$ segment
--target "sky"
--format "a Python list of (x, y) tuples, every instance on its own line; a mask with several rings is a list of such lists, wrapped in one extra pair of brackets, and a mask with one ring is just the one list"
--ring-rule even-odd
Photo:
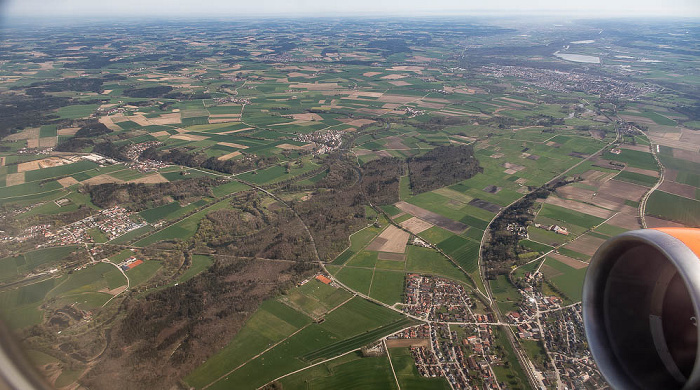
[(244, 16), (405, 16), (460, 14), (489, 15), (558, 14), (587, 17), (651, 16), (657, 17), (674, 16), (700, 18), (700, 0), (581, 0), (577, 1), (555, 0), (256, 0), (67, 0), (0, 0), (0, 12), (5, 17), (95, 17), (136, 16), (140, 17), (207, 16), (229, 17)]

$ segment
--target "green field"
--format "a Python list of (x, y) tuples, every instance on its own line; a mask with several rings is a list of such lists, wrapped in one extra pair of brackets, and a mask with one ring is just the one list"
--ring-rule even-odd
[(132, 287), (142, 284), (155, 275), (155, 274), (161, 267), (160, 262), (149, 260), (145, 260), (143, 263), (125, 272), (128, 277), (129, 277), (130, 283)]
[(505, 361), (507, 364), (492, 366), (497, 379), (507, 385), (509, 389), (529, 389), (529, 382), (525, 373), (520, 365), (514, 350), (505, 333), (507, 330), (502, 327), (493, 327), (495, 341), (496, 345), (500, 345), (505, 355)]
[(77, 246), (65, 246), (63, 247), (56, 247), (41, 249), (29, 252), (22, 255), (0, 259), (0, 282), (10, 280), (22, 274), (30, 272), (45, 264), (51, 264), (63, 259), (78, 248)]
[(622, 149), (620, 154), (613, 154), (606, 150), (603, 154), (603, 158), (614, 161), (625, 163), (633, 167), (651, 170), (658, 170), (657, 164), (654, 158), (650, 152), (645, 152), (627, 149)]
[(196, 388), (202, 388), (224, 374), (242, 364), (271, 345), (287, 337), (303, 326), (310, 323), (311, 319), (304, 315), (295, 311), (285, 311), (284, 319), (272, 313), (272, 311), (281, 312), (286, 306), (273, 300), (263, 302), (260, 307), (248, 320), (245, 325), (229, 344), (184, 378), (185, 382)]
[(68, 278), (59, 284), (47, 294), (47, 298), (68, 298), (82, 293), (95, 292), (104, 288), (115, 288), (126, 283), (121, 273), (115, 266), (104, 263), (98, 263), (81, 270), (73, 272)]
[(515, 286), (507, 279), (506, 275), (500, 275), (495, 279), (489, 280), (489, 284), (500, 309), (505, 314), (511, 311), (517, 311), (516, 303), (522, 298)]
[(368, 294), (370, 285), (372, 280), (373, 273), (372, 269), (344, 267), (346, 268), (341, 269), (336, 276), (338, 280), (352, 289), (360, 292), (364, 294)]
[(172, 202), (161, 206), (143, 211), (138, 214), (148, 222), (152, 223), (161, 219), (166, 219), (170, 214), (174, 213), (181, 208), (178, 202)]
[(206, 270), (213, 264), (213, 260), (209, 256), (199, 255), (192, 255), (192, 262), (185, 272), (178, 278), (178, 282), (182, 283), (192, 278), (202, 272)]
[(223, 200), (195, 213), (180, 221), (142, 239), (138, 241), (133, 245), (137, 246), (144, 247), (162, 240), (187, 239), (193, 235), (198, 227), (200, 220), (205, 217), (207, 213), (217, 210), (229, 207), (229, 200)]
[(396, 384), (387, 357), (364, 357), (359, 353), (352, 353), (337, 359), (287, 377), (279, 381), (284, 389), (294, 390), (319, 389), (396, 389)]
[(586, 228), (590, 228), (596, 225), (598, 225), (605, 221), (604, 219), (561, 207), (550, 204), (543, 204), (542, 208), (537, 217), (547, 217), (559, 221), (564, 222), (566, 227), (571, 230), (568, 224), (580, 226)]
[[(355, 298), (326, 316), (326, 320), (319, 324), (312, 324), (255, 359), (249, 361), (244, 365), (211, 386), (212, 389), (245, 388), (256, 388), (284, 374), (309, 365), (302, 357), (312, 359), (336, 355), (352, 350), (391, 332), (406, 322), (399, 314), (360, 298)], [(241, 364), (239, 354), (247, 355), (243, 350), (237, 355), (231, 355), (232, 361), (223, 361), (216, 358), (229, 348), (228, 347), (186, 378), (186, 382), (196, 388), (200, 388), (227, 371), (224, 367), (218, 375), (210, 369), (208, 373), (203, 370), (214, 358), (218, 362), (234, 368)], [(234, 338), (234, 343), (239, 339), (248, 325)]]
[(437, 244), (453, 236), (453, 233), (439, 227), (434, 226), (420, 233), (419, 232), (419, 236), (424, 239), (433, 244)]
[(527, 249), (535, 251), (542, 253), (545, 253), (553, 249), (551, 246), (528, 240), (520, 240), (519, 243), (522, 246)]
[(51, 278), (28, 284), (14, 289), (3, 291), (0, 295), (0, 313), (5, 321), (11, 328), (18, 329), (41, 323), (42, 319), (42, 313), (39, 308), (46, 295), (59, 281), (56, 279)]
[(43, 180), (51, 178), (71, 175), (76, 173), (93, 169), (99, 165), (90, 161), (83, 160), (78, 162), (55, 167), (51, 167), (29, 171), (25, 172), (25, 182)]
[(644, 186), (651, 187), (655, 185), (658, 180), (656, 177), (654, 177), (642, 174), (631, 172), (626, 171), (622, 171), (617, 175), (615, 177), (616, 180), (620, 180)]
[(683, 197), (657, 190), (648, 199), (646, 210), (647, 214), (674, 221), (679, 222), (690, 227), (700, 227), (700, 201)]
[(18, 197), (23, 197), (27, 196), (26, 200), (37, 200), (28, 197), (28, 195), (43, 194), (47, 194), (55, 190), (61, 189), (64, 187), (56, 181), (43, 182), (35, 182), (37, 181), (6, 187), (0, 187), (0, 199), (5, 199), (0, 204), (3, 204), (9, 201), (16, 201)]
[(428, 378), (420, 376), (417, 369), (409, 348), (392, 348), (389, 351), (396, 376), (399, 382), (401, 389), (412, 390), (449, 390), (450, 386), (445, 378)]
[(445, 252), (457, 262), (462, 267), (469, 273), (477, 271), (480, 242), (460, 237), (455, 235), (439, 243), (437, 246)]
[(576, 269), (553, 259), (548, 258), (545, 263), (545, 265), (552, 268), (558, 272), (558, 275), (550, 278), (551, 282), (556, 286), (573, 302), (577, 302), (581, 300), (582, 294), (582, 288), (585, 275), (587, 268)]
[(85, 105), (75, 105), (63, 107), (58, 109), (58, 115), (63, 119), (71, 119), (84, 118), (89, 116), (96, 111), (99, 105), (95, 104), (89, 104)]
[(407, 246), (406, 252), (407, 256), (406, 269), (407, 272), (412, 272), (439, 275), (447, 277), (455, 280), (469, 283), (469, 279), (453, 264), (441, 254), (432, 249), (414, 246)]
[(392, 305), (398, 302), (402, 302), (402, 298), (404, 289), (404, 273), (402, 272), (387, 271), (375, 270), (369, 296), (387, 304)]

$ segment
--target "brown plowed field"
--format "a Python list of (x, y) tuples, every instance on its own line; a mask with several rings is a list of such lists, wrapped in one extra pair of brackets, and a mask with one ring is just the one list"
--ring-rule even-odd
[(60, 184), (65, 188), (75, 184), (79, 183), (79, 181), (72, 177), (68, 176), (58, 180), (56, 181)]
[(578, 269), (586, 268), (589, 264), (557, 253), (551, 253), (548, 257), (554, 260), (558, 261), (567, 265), (573, 268)]
[(379, 252), (378, 255), (378, 259), (380, 260), (401, 261), (405, 261), (405, 255), (403, 254), (397, 253)]
[(25, 176), (24, 172), (21, 172), (17, 173), (13, 173), (7, 174), (6, 178), (6, 182), (5, 185), (9, 187), (10, 186), (22, 184), (25, 182)]
[(393, 348), (418, 347), (430, 347), (429, 339), (391, 339), (386, 341), (387, 348)]
[(649, 170), (632, 167), (628, 166), (623, 170), (629, 172), (642, 174), (654, 177), (659, 177), (659, 172), (653, 170)]
[(167, 179), (160, 174), (159, 173), (155, 173), (144, 177), (129, 181), (129, 183), (138, 183), (153, 184), (169, 182)]
[(631, 230), (638, 229), (640, 228), (637, 218), (636, 213), (635, 215), (627, 214), (620, 213), (610, 219), (607, 223), (614, 226), (620, 227)]
[(394, 205), (403, 211), (413, 215), (423, 220), (443, 228), (457, 234), (460, 234), (466, 230), (468, 226), (460, 222), (455, 221), (419, 207), (403, 201), (397, 203)]
[(546, 199), (545, 203), (546, 203), (562, 207), (571, 210), (577, 211), (586, 214), (606, 219), (610, 217), (613, 213), (612, 211), (591, 205), (571, 200), (567, 200), (556, 197), (551, 196)]
[(665, 180), (659, 188), (660, 190), (677, 195), (691, 199), (695, 199), (695, 194), (696, 188), (691, 186), (671, 181), (667, 181)]
[(682, 224), (678, 223), (658, 218), (649, 216), (646, 216), (645, 218), (648, 228), (672, 227), (686, 227)]
[(399, 253), (404, 253), (409, 234), (393, 225), (390, 225), (377, 237), (370, 243), (366, 249), (372, 251)]
[(588, 235), (585, 235), (578, 238), (570, 243), (566, 245), (566, 248), (592, 257), (597, 250), (606, 240)]
[(600, 194), (609, 194), (630, 200), (637, 201), (648, 191), (648, 187), (641, 186), (616, 180), (610, 180), (601, 186), (598, 192)]
[(401, 223), (400, 225), (414, 234), (418, 234), (428, 229), (434, 225), (415, 217), (413, 217)]

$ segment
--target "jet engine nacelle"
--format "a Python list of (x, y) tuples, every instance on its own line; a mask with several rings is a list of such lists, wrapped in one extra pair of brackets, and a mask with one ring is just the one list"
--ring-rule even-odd
[(671, 228), (630, 231), (610, 239), (600, 247), (590, 262), (583, 289), (583, 319), (590, 349), (602, 373), (614, 389), (700, 389), (700, 352), (698, 320), (700, 316), (700, 229)]

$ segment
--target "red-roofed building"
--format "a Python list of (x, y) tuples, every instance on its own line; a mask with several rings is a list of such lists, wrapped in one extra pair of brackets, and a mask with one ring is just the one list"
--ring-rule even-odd
[(315, 277), (317, 278), (316, 279), (321, 282), (325, 284), (330, 285), (332, 281), (330, 279), (323, 275), (319, 275)]

